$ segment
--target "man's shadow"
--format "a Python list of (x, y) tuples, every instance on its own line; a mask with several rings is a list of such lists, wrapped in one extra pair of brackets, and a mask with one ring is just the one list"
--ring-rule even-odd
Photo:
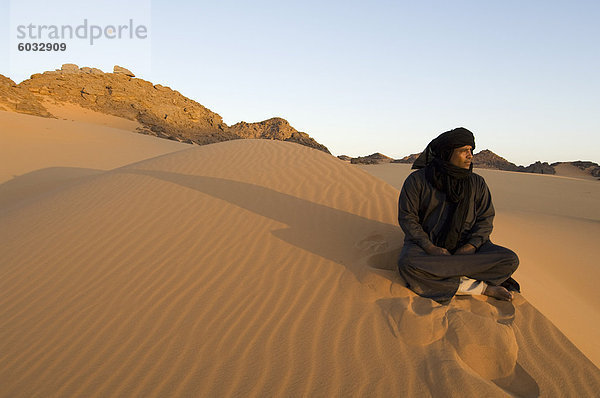
[[(271, 232), (278, 238), (290, 244), (344, 266), (356, 276), (359, 281), (369, 272), (375, 272), (379, 269), (389, 270), (392, 277), (396, 268), (396, 258), (401, 249), (404, 235), (398, 226), (370, 219), (344, 211), (253, 184), (214, 177), (181, 174), (172, 172), (135, 169), (122, 169), (118, 171), (145, 175), (190, 188), (288, 226)], [(391, 247), (390, 241), (394, 243), (396, 247)]]
[[(472, 302), (464, 298), (458, 300), (450, 307), (437, 307), (433, 301), (417, 296), (407, 288), (396, 270), (396, 259), (402, 247), (404, 235), (398, 226), (378, 221), (253, 184), (214, 177), (179, 174), (171, 172), (134, 169), (122, 169), (118, 171), (149, 176), (192, 189), (288, 226), (271, 232), (279, 239), (307, 251), (340, 264), (350, 271), (362, 285), (368, 283), (369, 275), (375, 274), (388, 278), (397, 294), (382, 294), (376, 301), (389, 323), (393, 334), (411, 344), (422, 346), (433, 344), (437, 341), (447, 341), (461, 353), (460, 332), (453, 331), (452, 323), (461, 316), (478, 315), (489, 322), (511, 327), (514, 316), (514, 307), (509, 303), (490, 303), (492, 309), (483, 302)], [(494, 383), (508, 392), (524, 396), (539, 396), (537, 384), (518, 363), (515, 350), (514, 355), (505, 359), (502, 369), (493, 368), (481, 376), (490, 379), (496, 379)], [(487, 311), (512, 312), (512, 316), (487, 315)], [(509, 336), (506, 346), (517, 343)], [(470, 353), (463, 353), (463, 359), (469, 360)], [(521, 386), (515, 391), (514, 384)]]

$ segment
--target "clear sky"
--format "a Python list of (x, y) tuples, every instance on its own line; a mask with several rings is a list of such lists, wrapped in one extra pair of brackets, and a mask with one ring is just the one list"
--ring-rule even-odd
[[(323, 1), (142, 1), (0, 0), (0, 52), (0, 72), (18, 82), (37, 72), (59, 68), (62, 63), (74, 62), (80, 66), (95, 66), (109, 73), (115, 63), (131, 69), (138, 77), (173, 88), (221, 115), (226, 123), (259, 121), (279, 115), (329, 148), (334, 155), (366, 155), (377, 151), (396, 158), (421, 151), (432, 138), (451, 128), (463, 126), (475, 132), (477, 151), (487, 148), (517, 164), (527, 165), (535, 161), (591, 160), (600, 163), (600, 5), (598, 1)], [(69, 52), (49, 54), (16, 52), (16, 24), (81, 24), (84, 18), (99, 25), (126, 23), (130, 19), (149, 27), (146, 40), (101, 40), (91, 46), (84, 40), (70, 40)]]

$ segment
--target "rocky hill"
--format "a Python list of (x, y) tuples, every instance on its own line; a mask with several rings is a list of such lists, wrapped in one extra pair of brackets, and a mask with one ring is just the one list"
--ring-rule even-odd
[(510, 171), (518, 171), (518, 166), (511, 162), (487, 149), (485, 149), (473, 155), (473, 166), (477, 168), (481, 168), (501, 170)]
[(421, 153), (416, 153), (404, 157), (400, 159), (396, 159), (392, 161), (395, 163), (405, 163), (412, 164), (419, 157)]
[(556, 174), (556, 170), (546, 162), (537, 161), (526, 167), (522, 166), (518, 166), (518, 171), (522, 172), (526, 172), (542, 174)]
[(204, 144), (242, 138), (267, 138), (294, 142), (330, 153), (326, 147), (318, 143), (307, 134), (296, 130), (284, 119), (275, 118), (255, 123), (240, 122), (231, 127), (224, 123), (221, 116), (196, 102), (167, 87), (136, 78), (132, 72), (119, 66), (114, 67), (113, 73), (105, 73), (96, 68), (82, 67), (72, 64), (64, 64), (61, 69), (32, 75), (30, 79), (24, 81), (17, 85), (12, 80), (0, 75), (0, 107), (8, 110), (47, 117), (53, 117), (44, 106), (44, 101), (72, 103), (91, 110), (132, 120), (138, 121), (142, 126), (139, 132), (189, 143)]
[(350, 160), (352, 164), (370, 164), (389, 163), (393, 161), (393, 159), (387, 156), (380, 153), (375, 153), (370, 155), (362, 157), (352, 158)]
[(291, 126), (287, 120), (276, 117), (261, 122), (249, 123), (243, 121), (230, 126), (229, 131), (243, 138), (269, 139), (296, 142), (306, 146), (312, 147), (323, 151), (329, 153), (328, 149), (323, 145), (319, 144), (306, 133), (298, 131)]

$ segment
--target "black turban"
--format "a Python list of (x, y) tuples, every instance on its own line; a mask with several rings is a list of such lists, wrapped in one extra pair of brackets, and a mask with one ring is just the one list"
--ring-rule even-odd
[(461, 127), (443, 133), (431, 141), (413, 164), (412, 169), (425, 168), (426, 177), (429, 183), (446, 194), (446, 200), (449, 204), (450, 211), (438, 238), (434, 243), (437, 246), (443, 247), (452, 252), (458, 248), (460, 237), (469, 206), (469, 202), (472, 191), (472, 181), (470, 177), (472, 173), (473, 164), (467, 169), (457, 167), (449, 162), (454, 149), (468, 145), (475, 147), (473, 132)]
[(436, 138), (430, 142), (426, 148), (415, 161), (412, 166), (412, 169), (418, 169), (423, 168), (430, 164), (435, 157), (445, 161), (449, 161), (451, 155), (454, 149), (457, 148), (468, 145), (472, 146), (473, 150), (475, 149), (475, 145), (473, 133), (467, 129), (460, 127), (441, 134)]

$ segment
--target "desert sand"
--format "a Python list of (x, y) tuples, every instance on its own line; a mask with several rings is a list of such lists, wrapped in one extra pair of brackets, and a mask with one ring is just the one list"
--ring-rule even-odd
[(77, 106), (45, 104), (57, 117), (57, 119), (39, 117), (4, 111), (0, 111), (0, 157), (2, 161), (0, 169), (0, 210), (10, 202), (29, 199), (83, 178), (138, 161), (189, 148), (190, 145), (143, 135), (135, 132), (136, 122), (87, 110)]
[[(598, 366), (600, 366), (600, 294), (594, 285), (600, 278), (599, 260), (596, 252), (597, 240), (600, 235), (600, 182), (580, 175), (576, 178), (547, 175), (479, 169), (473, 170), (485, 178), (491, 193), (496, 212), (491, 240), (495, 243), (511, 248), (519, 255), (521, 264), (514, 277), (523, 285), (523, 296), (547, 317)], [(410, 172), (411, 164), (360, 165), (359, 167), (400, 190), (404, 180)]]
[[(71, 146), (75, 135), (57, 142), (54, 135), (27, 128), (30, 117), (0, 112), (0, 117), (13, 122), (1, 131), (2, 147), (11, 143), (10, 158), (2, 163), (3, 187), (10, 185), (11, 196), (0, 190), (0, 368), (0, 397), (55, 396), (415, 396), (525, 396), (594, 396), (600, 388), (597, 296), (591, 284), (599, 277), (590, 250), (598, 231), (599, 190), (595, 181), (485, 171), (498, 210), (492, 241), (513, 248), (522, 258), (517, 276), (525, 291), (509, 303), (485, 297), (460, 297), (443, 307), (406, 289), (394, 266), (404, 238), (395, 218), (399, 187), (409, 168), (359, 168), (319, 151), (284, 141), (238, 140), (203, 146), (185, 146), (149, 136), (148, 148), (130, 144), (127, 131), (83, 121), (41, 119), (60, 137), (73, 124), (72, 134), (91, 134)], [(42, 193), (33, 188), (28, 176), (58, 167), (76, 180), (49, 179)]]
[(559, 164), (553, 167), (556, 172), (556, 176), (568, 177), (598, 181), (598, 177), (593, 177), (591, 174), (587, 173), (580, 169), (570, 164)]

